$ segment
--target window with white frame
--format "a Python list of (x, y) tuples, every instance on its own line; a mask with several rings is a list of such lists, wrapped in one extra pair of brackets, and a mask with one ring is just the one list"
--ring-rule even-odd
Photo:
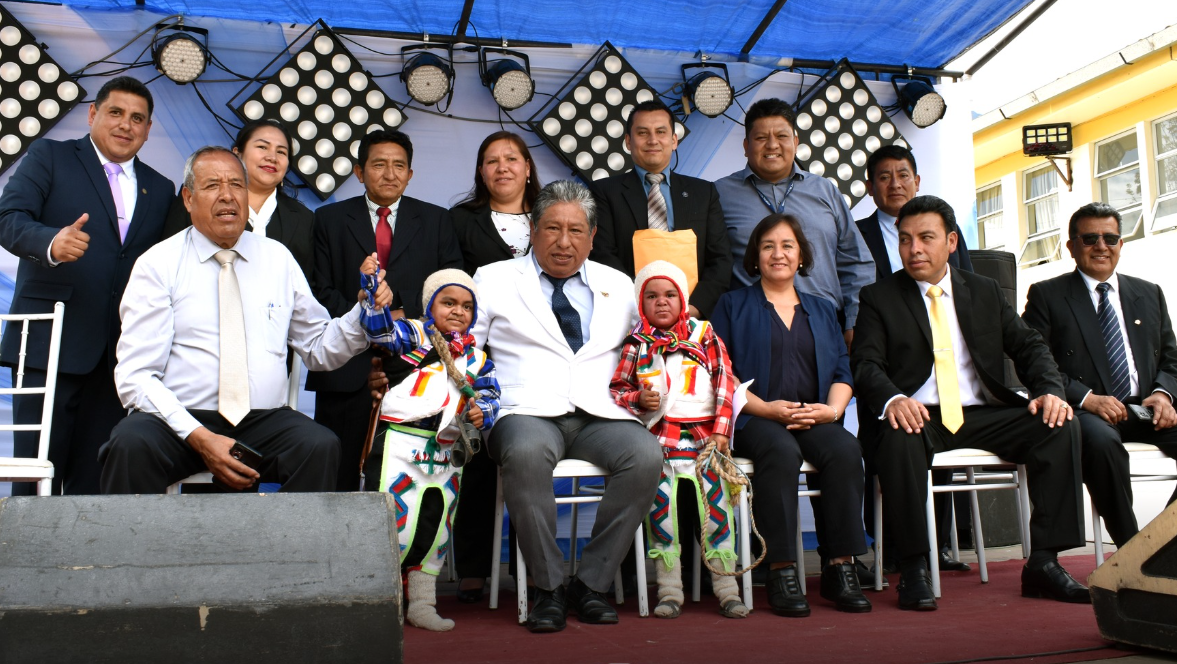
[(1023, 192), (1026, 221), (1027, 238), (1019, 259), (1019, 266), (1026, 267), (1040, 264), (1060, 259), (1062, 242), (1059, 230), (1058, 175), (1053, 165), (1048, 163), (1043, 167), (1023, 172)]
[(1003, 210), (1002, 187), (1000, 183), (977, 190), (976, 194), (977, 200), (978, 233), (979, 249), (1000, 249), (1004, 245), (1003, 222)]
[(1137, 131), (1133, 130), (1096, 144), (1095, 173), (1101, 201), (1114, 207), (1120, 212), (1122, 219), (1122, 235), (1126, 241), (1142, 238), (1144, 231), (1142, 221), (1142, 192)]
[(1177, 113), (1155, 121), (1153, 125), (1153, 133), (1155, 144), (1156, 163), (1157, 197), (1153, 210), (1152, 231), (1169, 230), (1177, 227)]

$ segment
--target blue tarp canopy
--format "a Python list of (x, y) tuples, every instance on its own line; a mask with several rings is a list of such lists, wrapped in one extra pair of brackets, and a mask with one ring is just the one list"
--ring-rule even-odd
[[(553, 0), (534, 2), (511, 0), (438, 0), (368, 1), (311, 0), (255, 2), (236, 0), (145, 0), (65, 0), (62, 4), (79, 9), (128, 10), (139, 8), (170, 14), (305, 24), (321, 19), (334, 28), (368, 29), (399, 33), (453, 34), (468, 14), (466, 35), (497, 40), (589, 44), (611, 41), (615, 46), (735, 56), (746, 50), (750, 58), (850, 59), (856, 62), (940, 68), (1029, 4), (1030, 0), (892, 0), (883, 3), (848, 0)], [(756, 36), (766, 17), (771, 22)]]

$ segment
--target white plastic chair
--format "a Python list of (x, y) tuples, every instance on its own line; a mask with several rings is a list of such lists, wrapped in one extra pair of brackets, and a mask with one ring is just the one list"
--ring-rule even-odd
[[(0, 390), (0, 394), (15, 395), (44, 395), (41, 423), (20, 425), (14, 424), (0, 425), (0, 430), (13, 431), (39, 431), (37, 458), (0, 458), (0, 482), (25, 482), (36, 481), (38, 485), (37, 495), (51, 496), (54, 468), (48, 457), (59, 360), (64, 309), (63, 302), (56, 302), (52, 313), (36, 314), (0, 315), (0, 319), (8, 325), (21, 324), (20, 348), (14, 386)], [(51, 326), (45, 386), (40, 388), (24, 387), (28, 331), (32, 321), (51, 321)]]
[[(610, 474), (607, 470), (582, 460), (564, 459), (559, 462), (553, 471), (553, 479), (568, 478), (574, 480), (573, 494), (556, 496), (556, 503), (575, 505), (580, 503), (601, 502), (602, 494), (579, 491), (579, 480), (584, 478), (603, 477), (607, 478)], [(489, 608), (497, 610), (500, 579), (501, 555), (501, 536), (504, 517), (504, 504), (502, 490), (502, 478), (500, 469), (497, 482)], [(649, 611), (643, 550), (643, 528), (639, 522), (634, 538), (635, 556), (640, 562), (637, 566), (639, 616), (648, 617)], [(529, 609), (526, 581), (526, 565), (521, 551), (517, 545), (515, 553), (518, 608), (518, 621), (521, 625), (526, 622)], [(615, 581), (616, 600), (620, 605), (624, 600), (620, 570)], [(572, 568), (575, 571), (575, 545), (577, 533), (572, 531)]]
[[(1167, 461), (1172, 459), (1155, 446), (1143, 443), (1123, 443), (1129, 454), (1129, 461), (1146, 462)], [(1103, 541), (1103, 532), (1101, 518), (1089, 496), (1096, 563), (1097, 566), (1102, 565), (1105, 559)], [(1177, 480), (1177, 474), (1172, 473), (1146, 474), (1130, 473), (1130, 482), (1149, 482)]]
[[(969, 492), (970, 496), (974, 541), (982, 583), (989, 582), (977, 491), (1013, 489), (1018, 492), (1017, 506), (1024, 558), (1029, 555), (1029, 523), (1030, 507), (1025, 466), (1004, 460), (994, 454), (980, 449), (963, 448), (938, 453), (933, 456), (932, 467), (927, 474), (928, 491), (925, 509), (929, 544), (930, 572), (934, 597), (942, 597), (939, 573), (939, 548), (933, 498), (935, 493)], [(875, 514), (876, 570), (882, 558), (882, 499), (880, 482), (875, 482)], [(933, 486), (931, 475), (932, 469), (950, 469), (962, 471), (953, 473), (952, 481), (945, 485)], [(977, 484), (978, 468), (991, 469), (979, 475), (987, 482)], [(876, 577), (876, 589), (881, 591), (881, 578)]]

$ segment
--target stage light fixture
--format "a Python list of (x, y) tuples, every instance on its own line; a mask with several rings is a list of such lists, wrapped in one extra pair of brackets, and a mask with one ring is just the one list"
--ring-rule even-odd
[[(586, 182), (626, 172), (632, 167), (632, 160), (624, 144), (625, 122), (636, 104), (655, 99), (655, 92), (611, 44), (607, 41), (564, 85), (547, 105), (532, 116), (528, 123), (552, 151)], [(680, 142), (690, 133), (676, 117), (673, 127)]]
[(374, 129), (397, 129), (407, 120), (402, 108), (380, 89), (354, 56), (325, 24), (317, 23), (321, 27), (293, 57), (238, 106), (232, 104), (249, 86), (240, 90), (228, 104), (243, 121), (270, 118), (281, 119), (295, 139), (291, 148), (290, 167), (322, 201), (327, 199), (351, 176), (357, 159), (360, 138)]
[[(400, 75), (411, 98), (424, 105), (434, 105), (447, 96), (452, 96), (454, 77), (452, 52), (449, 47), (423, 44), (402, 47), (401, 51), (405, 64)], [(437, 50), (447, 54), (444, 59), (428, 50)], [(410, 57), (411, 51), (421, 51)]]
[(87, 92), (50, 57), (36, 39), (4, 6), (0, 4), (0, 173), (4, 172), (23, 155), (33, 141), (43, 136), (77, 105)]
[[(930, 80), (920, 77), (901, 76), (897, 75), (892, 77), (892, 83), (897, 95), (900, 107), (916, 127), (925, 128), (934, 124), (942, 118), (946, 111), (946, 103), (942, 96), (935, 91)], [(901, 89), (898, 85), (901, 80), (908, 81)]]
[(796, 126), (799, 142), (794, 160), (807, 171), (826, 178), (840, 190), (847, 204), (851, 208), (866, 195), (866, 164), (868, 156), (882, 146), (891, 144), (908, 147), (907, 143), (855, 70), (843, 59), (804, 93), (797, 109)]
[[(722, 114), (732, 105), (734, 93), (729, 81), (726, 65), (722, 63), (703, 63), (688, 63), (681, 66), (683, 80), (685, 84), (686, 97), (697, 111), (708, 117), (713, 118)], [(687, 75), (688, 69), (705, 69), (688, 79)], [(722, 76), (715, 72), (706, 70), (722, 70)]]
[[(529, 58), (526, 54), (501, 48), (483, 48), (480, 52), (480, 73), (483, 84), (490, 89), (493, 98), (500, 108), (509, 111), (516, 110), (532, 100), (535, 90), (534, 81), (530, 74)], [(517, 59), (504, 58), (493, 60), (488, 59), (488, 54), (498, 54), (510, 56)]]
[[(152, 42), (152, 57), (155, 68), (173, 82), (183, 85), (196, 80), (205, 70), (209, 59), (207, 45), (208, 30), (200, 28), (176, 25), (157, 33)], [(199, 36), (204, 40), (198, 39), (195, 35)]]

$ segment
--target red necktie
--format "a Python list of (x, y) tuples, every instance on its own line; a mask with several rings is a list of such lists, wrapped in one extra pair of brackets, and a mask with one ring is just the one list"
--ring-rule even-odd
[(377, 253), (380, 269), (386, 270), (390, 251), (392, 246), (393, 234), (388, 218), (391, 212), (389, 208), (385, 207), (379, 207), (377, 211), (378, 215), (378, 219), (375, 231)]

